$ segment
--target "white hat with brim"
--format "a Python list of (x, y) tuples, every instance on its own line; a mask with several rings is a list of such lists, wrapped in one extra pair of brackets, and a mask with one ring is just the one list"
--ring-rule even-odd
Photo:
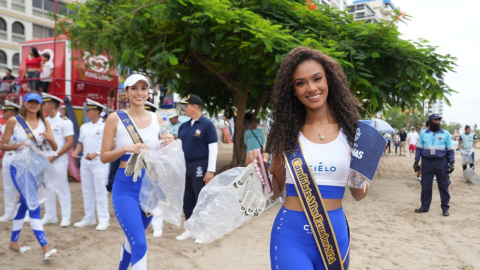
[(136, 84), (137, 82), (142, 81), (146, 83), (148, 88), (150, 88), (150, 83), (148, 79), (143, 75), (139, 74), (132, 74), (134, 75), (130, 75), (126, 80), (125, 79), (124, 86), (125, 91), (127, 87), (130, 87)]
[(173, 118), (178, 116), (178, 114), (176, 113), (169, 113), (167, 116), (168, 119)]
[(98, 102), (92, 100), (88, 98), (86, 100), (86, 109), (87, 111), (91, 109), (97, 109), (101, 111), (104, 109), (107, 109), (107, 107), (103, 105)]
[[(153, 111), (157, 112), (156, 111), (160, 109), (152, 103), (148, 101), (146, 101), (144, 105), (146, 110)], [(151, 109), (153, 108), (154, 110)]]
[(57, 97), (46, 93), (42, 93), (42, 98), (43, 102), (55, 101), (61, 103), (59, 104), (63, 103), (63, 100)]
[(3, 107), (2, 105), (2, 110), (17, 110), (21, 108), (20, 105), (17, 104), (9, 101), (7, 100), (6, 99)]

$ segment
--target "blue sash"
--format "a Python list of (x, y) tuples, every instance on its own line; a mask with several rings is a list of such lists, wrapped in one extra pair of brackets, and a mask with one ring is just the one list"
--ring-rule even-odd
[[(31, 128), (21, 115), (15, 115), (17, 122), (22, 128), (25, 133), (29, 139), (35, 143), (38, 148), (39, 146), (39, 145), (33, 133)], [(39, 121), (41, 121), (40, 119)]]
[[(125, 110), (120, 110), (116, 112), (117, 116), (123, 124), (123, 125), (133, 144), (140, 143), (144, 143), (144, 142), (134, 122)], [(143, 160), (143, 167), (147, 169), (146, 164)]]
[(293, 149), (285, 152), (285, 158), (289, 171), (298, 194), (311, 229), (313, 233), (317, 246), (322, 258), (326, 270), (338, 269), (341, 270), (348, 268), (349, 260), (349, 247), (344, 261), (342, 258), (330, 220), (317, 185), (307, 162), (303, 154), (300, 142), (298, 142)]

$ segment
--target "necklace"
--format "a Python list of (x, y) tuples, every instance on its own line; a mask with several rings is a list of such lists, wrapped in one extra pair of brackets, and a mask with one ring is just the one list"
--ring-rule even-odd
[(317, 131), (316, 127), (312, 124), (313, 127), (316, 132), (319, 136), (321, 140), (324, 140), (325, 139), (325, 135), (329, 135), (333, 133), (337, 132), (336, 126), (335, 125), (334, 131), (326, 134), (322, 134)]

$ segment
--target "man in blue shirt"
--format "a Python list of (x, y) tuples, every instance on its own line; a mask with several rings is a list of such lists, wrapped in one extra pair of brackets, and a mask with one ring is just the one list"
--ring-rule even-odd
[[(184, 197), (184, 203), (183, 208), (185, 216), (185, 220), (189, 219), (196, 205), (199, 194), (201, 190), (214, 176), (218, 151), (218, 138), (215, 126), (212, 122), (201, 114), (203, 102), (199, 96), (191, 94), (187, 97), (185, 102), (181, 102), (186, 105), (184, 109), (186, 115), (192, 119), (186, 122), (181, 125), (178, 131), (178, 137), (182, 142), (182, 148), (185, 156), (186, 166), (186, 183)], [(187, 230), (176, 238), (179, 241), (192, 237), (192, 233)]]
[(465, 125), (465, 133), (460, 136), (459, 143), (459, 148), (461, 149), (462, 155), (462, 164), (464, 172), (467, 168), (467, 163), (470, 163), (470, 168), (474, 168), (474, 158), (475, 150), (477, 143), (477, 136), (476, 134), (471, 132), (471, 129), (469, 125)]
[(258, 124), (258, 120), (254, 118), (251, 122), (251, 128), (245, 131), (244, 138), (244, 142), (247, 147), (247, 154), (249, 153), (248, 152), (259, 148), (263, 149), (263, 145), (265, 144), (265, 138), (264, 134), (262, 130), (257, 128)]
[(450, 196), (448, 188), (450, 184), (449, 174), (454, 170), (455, 155), (450, 133), (440, 127), (441, 117), (437, 114), (432, 114), (429, 118), (429, 128), (422, 131), (418, 143), (416, 150), (415, 162), (413, 166), (416, 173), (420, 170), (419, 161), (422, 156), (422, 167), (421, 186), (422, 184), (421, 200), (422, 206), (414, 211), (417, 213), (423, 213), (428, 212), (432, 198), (433, 177), (436, 176), (441, 199), (441, 207), (444, 216), (449, 216), (449, 205)]

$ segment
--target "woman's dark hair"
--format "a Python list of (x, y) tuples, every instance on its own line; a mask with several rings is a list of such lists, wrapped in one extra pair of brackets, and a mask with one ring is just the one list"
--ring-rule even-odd
[(346, 136), (350, 145), (353, 146), (357, 126), (357, 122), (360, 118), (356, 105), (357, 103), (347, 84), (347, 79), (340, 65), (330, 57), (318, 51), (305, 47), (298, 47), (287, 54), (279, 68), (273, 89), (272, 98), (272, 116), (275, 121), (268, 136), (267, 145), (267, 151), (280, 159), (283, 164), (284, 159), (280, 157), (295, 144), (302, 127), (305, 123), (306, 113), (306, 108), (295, 95), (293, 81), (295, 72), (298, 66), (302, 63), (309, 60), (314, 60), (323, 66), (327, 80), (328, 86), (328, 92), (327, 103), (335, 121)]
[(37, 48), (35, 47), (31, 47), (32, 52), (35, 58), (36, 58), (40, 56)]
[(46, 53), (42, 54), (42, 56), (46, 58), (48, 60), (50, 60), (50, 55)]

